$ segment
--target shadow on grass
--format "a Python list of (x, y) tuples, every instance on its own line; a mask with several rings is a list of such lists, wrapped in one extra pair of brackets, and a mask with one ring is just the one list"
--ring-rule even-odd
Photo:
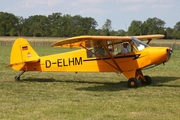
[(116, 91), (127, 90), (128, 89), (127, 84), (127, 82), (123, 81), (115, 83), (109, 82), (103, 82), (105, 83), (101, 82), (101, 84), (95, 84), (95, 85), (90, 87), (86, 87), (76, 88), (76, 90), (78, 90), (83, 91), (81, 90), (90, 91), (96, 91), (100, 92), (107, 91)]
[[(122, 81), (118, 83), (104, 83), (101, 85), (96, 85), (92, 87), (87, 87), (79, 88), (76, 90), (80, 90), (95, 91), (113, 91), (126, 90), (130, 88), (127, 87), (127, 83), (126, 81)], [(172, 85), (164, 84), (171, 81), (175, 81), (179, 79), (180, 81), (180, 77), (166, 77), (158, 76), (156, 77), (152, 77), (152, 84), (149, 86), (162, 87), (180, 87), (180, 83), (179, 85), (175, 84), (174, 85), (170, 84)], [(146, 87), (146, 85), (141, 85), (141, 82), (139, 87)]]
[(53, 78), (45, 79), (47, 78), (27, 78), (19, 81), (22, 82), (64, 82), (68, 83), (83, 84), (87, 84), (91, 85), (91, 84), (94, 86), (90, 87), (84, 87), (75, 89), (75, 90), (79, 90), (94, 91), (116, 91), (129, 89), (127, 87), (127, 83), (126, 81), (116, 82), (118, 83), (112, 82), (106, 82), (96, 81), (98, 82), (94, 81), (90, 81), (74, 80), (56, 80)]
[[(81, 90), (90, 91), (100, 91), (98, 92), (105, 91), (117, 91), (130, 89), (127, 86), (127, 81), (121, 81), (116, 83), (114, 82), (106, 82), (96, 81), (98, 82), (90, 81), (74, 80), (57, 80), (53, 78), (47, 78), (49, 79), (43, 78), (29, 78), (27, 79), (23, 79), (22, 82), (24, 81), (35, 82), (62, 82), (80, 84), (88, 84), (92, 85), (90, 84), (94, 85), (89, 87), (85, 86), (87, 87), (76, 88), (75, 90), (83, 91)], [(152, 82), (151, 86), (156, 87), (180, 87), (180, 85), (174, 84), (173, 86), (172, 84), (170, 85), (165, 83), (172, 81), (175, 81), (179, 79), (180, 79), (180, 77), (169, 77), (155, 76), (157, 77), (152, 77)], [(145, 86), (140, 84), (140, 87), (145, 87)]]
[(173, 81), (180, 80), (180, 77), (169, 77), (155, 76), (157, 77), (152, 77), (152, 85), (150, 86), (163, 87), (180, 87), (180, 84), (175, 84), (177, 83), (173, 84), (164, 84), (171, 81)]
[(31, 82), (59, 82), (53, 78), (27, 78), (19, 81), (22, 82), (26, 82), (24, 81)]

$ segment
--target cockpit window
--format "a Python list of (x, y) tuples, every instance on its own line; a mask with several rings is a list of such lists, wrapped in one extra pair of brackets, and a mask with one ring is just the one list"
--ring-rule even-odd
[(134, 44), (137, 48), (138, 50), (142, 50), (148, 46), (147, 44), (136, 38), (132, 36), (132, 40)]

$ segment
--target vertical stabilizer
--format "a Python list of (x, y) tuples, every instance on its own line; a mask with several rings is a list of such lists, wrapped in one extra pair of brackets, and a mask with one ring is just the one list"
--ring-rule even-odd
[(38, 55), (30, 45), (27, 40), (26, 40), (23, 38), (19, 38), (17, 39), (16, 39), (14, 43), (11, 51), (10, 62), (10, 63), (13, 68), (13, 69), (18, 70), (22, 70), (24, 65), (25, 65), (26, 62), (37, 61), (38, 61), (39, 57)]

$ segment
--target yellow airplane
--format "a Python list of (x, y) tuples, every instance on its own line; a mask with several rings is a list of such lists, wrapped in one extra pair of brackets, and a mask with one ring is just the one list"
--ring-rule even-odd
[[(81, 48), (76, 50), (68, 52), (55, 54), (41, 57), (37, 54), (26, 40), (22, 38), (18, 38), (14, 43), (12, 49), (10, 59), (10, 65), (13, 69), (18, 71), (22, 71), (22, 73), (15, 77), (15, 80), (20, 80), (20, 76), (25, 72), (30, 71), (55, 72), (113, 72), (122, 73), (128, 79), (127, 86), (133, 88), (140, 86), (138, 80), (141, 80), (141, 84), (150, 85), (151, 83), (151, 78), (148, 76), (143, 76), (142, 69), (150, 66), (157, 65), (167, 62), (170, 58), (172, 51), (172, 49), (168, 47), (152, 47), (147, 44), (153, 39), (163, 38), (165, 36), (158, 34), (156, 35), (129, 36), (81, 36), (69, 38), (55, 42), (51, 47), (62, 47), (77, 48)], [(126, 49), (128, 53), (122, 53), (121, 49)], [(125, 44), (129, 46), (126, 48), (121, 48)], [(147, 40), (147, 43), (142, 41)]]

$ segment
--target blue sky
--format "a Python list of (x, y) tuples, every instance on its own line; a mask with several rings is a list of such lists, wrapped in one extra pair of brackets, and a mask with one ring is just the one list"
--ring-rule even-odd
[(105, 23), (106, 19), (110, 19), (112, 23), (112, 29), (117, 30), (121, 29), (125, 30), (129, 27), (131, 22), (134, 20), (138, 20), (143, 22), (147, 20), (148, 18), (152, 18), (156, 17), (162, 20), (166, 23), (165, 27), (169, 27), (173, 28), (176, 23), (180, 21), (180, 0), (7, 0), (5, 1), (1, 1), (0, 6), (0, 11), (12, 13), (17, 16), (22, 16), (23, 18), (27, 18), (32, 15), (46, 15), (46, 16), (56, 12), (60, 12), (63, 14), (69, 14), (72, 16), (76, 15), (80, 15), (83, 17), (90, 17), (94, 18), (97, 22), (98, 23), (98, 27), (96, 28), (102, 28), (103, 24)]

